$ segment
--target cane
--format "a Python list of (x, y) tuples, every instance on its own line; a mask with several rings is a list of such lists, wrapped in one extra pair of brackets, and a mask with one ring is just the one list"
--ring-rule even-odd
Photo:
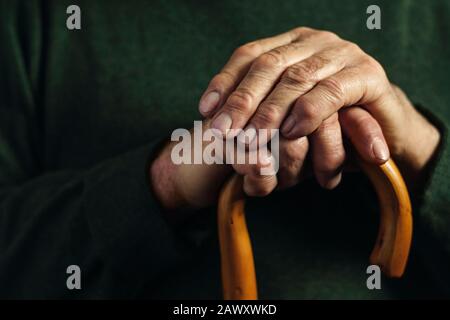
[[(384, 274), (390, 277), (401, 277), (404, 272), (408, 258), (412, 236), (412, 226), (411, 203), (406, 185), (395, 163), (391, 160), (380, 166), (370, 165), (359, 159), (359, 166), (368, 177), (375, 189), (380, 205), (380, 224), (375, 245), (370, 256), (370, 262), (379, 266)], [(245, 196), (243, 190), (243, 181), (241, 176), (233, 175), (225, 184), (220, 194), (218, 208), (218, 222), (221, 263), (222, 282), (224, 299), (229, 300), (257, 300), (257, 285), (254, 262), (250, 237), (246, 224), (244, 208), (245, 204)]]

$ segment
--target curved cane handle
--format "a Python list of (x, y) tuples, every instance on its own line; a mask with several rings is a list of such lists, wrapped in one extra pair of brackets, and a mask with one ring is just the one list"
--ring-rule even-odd
[[(362, 169), (372, 182), (378, 197), (380, 206), (380, 222), (378, 234), (375, 246), (370, 257), (370, 262), (379, 266), (388, 277), (401, 277), (405, 269), (409, 253), (412, 236), (412, 219), (410, 198), (404, 181), (394, 161), (390, 160), (381, 166), (373, 166), (360, 161), (360, 165)], [(246, 224), (244, 211), (245, 197), (242, 187), (242, 177), (235, 175), (225, 183), (220, 196), (218, 207), (218, 220), (222, 279), (224, 299), (229, 300), (252, 300), (257, 299), (257, 286), (251, 242)]]

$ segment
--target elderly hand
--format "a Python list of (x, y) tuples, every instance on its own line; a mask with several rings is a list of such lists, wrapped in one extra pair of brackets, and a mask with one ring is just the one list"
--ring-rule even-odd
[[(330, 32), (304, 28), (297, 28), (286, 33), (246, 44), (236, 50), (220, 73), (214, 77), (200, 100), (199, 109), (204, 116), (212, 118), (212, 126), (227, 136), (229, 129), (245, 129), (247, 137), (255, 138), (259, 129), (273, 129), (281, 127), (282, 136), (294, 141), (308, 137), (315, 176), (321, 185), (327, 188), (333, 188), (339, 183), (345, 155), (341, 130), (346, 134), (360, 155), (367, 161), (381, 165), (391, 156), (397, 161), (408, 182), (413, 183), (418, 179), (437, 147), (440, 137), (436, 128), (417, 112), (401, 90), (390, 83), (381, 65), (356, 45), (342, 39)], [(280, 169), (283, 168), (283, 147), (280, 151)], [(299, 168), (289, 173), (291, 181)]]

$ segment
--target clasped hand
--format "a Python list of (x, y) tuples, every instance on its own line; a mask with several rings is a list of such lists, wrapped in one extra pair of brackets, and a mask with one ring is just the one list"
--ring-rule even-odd
[(258, 129), (280, 129), (279, 171), (276, 175), (262, 176), (252, 165), (231, 166), (195, 166), (183, 165), (176, 168), (168, 163), (167, 155), (171, 148), (170, 144), (153, 165), (152, 180), (162, 178), (158, 172), (162, 168), (175, 176), (171, 179), (174, 183), (164, 186), (163, 191), (156, 185), (157, 193), (164, 193), (162, 202), (173, 201), (169, 208), (176, 208), (180, 202), (197, 208), (215, 202), (220, 185), (233, 169), (244, 176), (244, 191), (251, 196), (264, 196), (275, 190), (293, 186), (309, 173), (315, 176), (320, 185), (328, 189), (336, 187), (341, 180), (343, 169), (349, 157), (344, 142), (346, 138), (363, 160), (376, 164), (382, 164), (391, 157), (396, 161), (411, 187), (419, 181), (424, 168), (436, 150), (440, 137), (438, 130), (416, 110), (401, 89), (390, 83), (383, 67), (356, 44), (342, 39), (334, 33), (301, 27), (276, 36), (251, 42), (236, 49), (222, 70), (213, 77), (200, 100), (199, 109), (202, 115), (209, 119), (210, 126), (218, 130), (227, 138), (228, 129), (243, 129), (249, 142), (257, 137)]

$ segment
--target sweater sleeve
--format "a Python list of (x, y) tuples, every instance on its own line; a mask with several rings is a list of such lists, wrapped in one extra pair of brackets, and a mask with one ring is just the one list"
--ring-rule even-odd
[(422, 263), (428, 271), (430, 276), (438, 287), (446, 294), (450, 294), (450, 276), (448, 272), (450, 265), (450, 155), (450, 144), (448, 133), (450, 126), (450, 120), (447, 113), (440, 110), (438, 99), (428, 100), (428, 104), (434, 102), (432, 110), (420, 107), (422, 112), (439, 130), (441, 134), (440, 144), (436, 153), (430, 165), (427, 179), (421, 193), (418, 196), (413, 203), (414, 217), (414, 241), (413, 250), (417, 250), (417, 254), (420, 256)]
[[(76, 297), (80, 298), (129, 297), (147, 282), (151, 282), (160, 272), (181, 259), (187, 247), (183, 237), (173, 229), (164, 219), (157, 201), (149, 190), (146, 171), (149, 155), (152, 149), (151, 144), (103, 162), (85, 171), (63, 171), (46, 173), (19, 184), (4, 185), (0, 190), (0, 296), (4, 298), (45, 298)], [(66, 270), (69, 265), (78, 265), (82, 272), (82, 290), (69, 291), (66, 285)]]

